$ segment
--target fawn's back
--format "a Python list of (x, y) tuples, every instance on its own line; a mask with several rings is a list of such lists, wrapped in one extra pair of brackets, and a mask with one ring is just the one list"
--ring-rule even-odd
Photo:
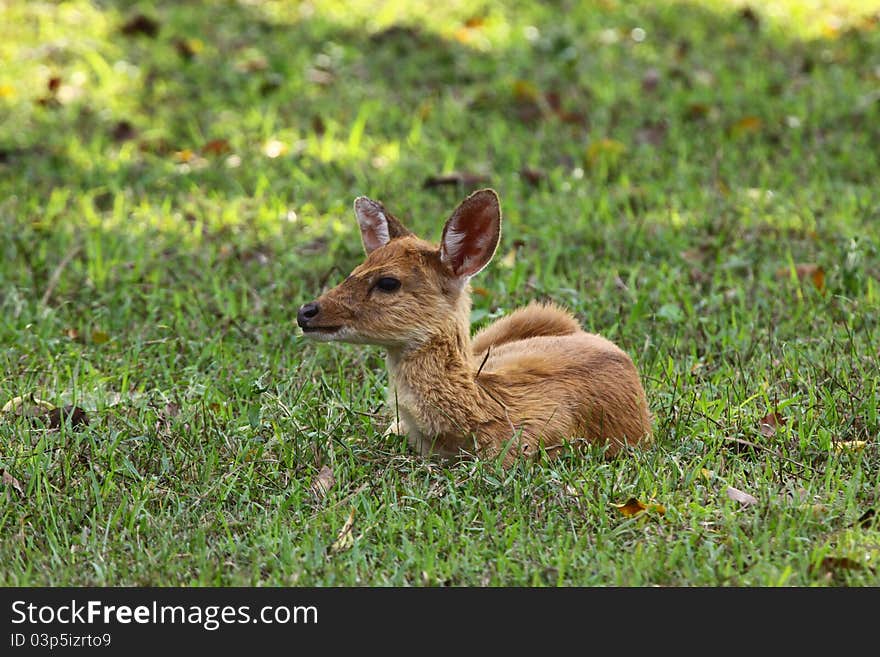
[(407, 436), (410, 445), (422, 454), (501, 456), (506, 464), (544, 450), (553, 455), (566, 443), (597, 443), (607, 445), (607, 454), (615, 454), (621, 446), (641, 444), (652, 435), (646, 396), (631, 358), (606, 338), (584, 332), (568, 312), (552, 304), (532, 304), (494, 322), (470, 340), (470, 278), (489, 264), (500, 239), (501, 214), (497, 196), (492, 190), (480, 190), (463, 201), (446, 223), (439, 247), (413, 235), (379, 203), (362, 197), (355, 201), (355, 211), (367, 257), (344, 282), (299, 309), (297, 320), (306, 335), (321, 340), (376, 344), (386, 348), (390, 398), (396, 420), (388, 430)]

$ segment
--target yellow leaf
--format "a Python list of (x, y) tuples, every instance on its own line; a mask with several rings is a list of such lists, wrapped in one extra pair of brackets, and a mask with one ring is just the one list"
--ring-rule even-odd
[(753, 134), (759, 132), (763, 126), (763, 121), (759, 117), (753, 116), (746, 116), (733, 123), (730, 127), (730, 135), (737, 137), (746, 134)]
[(531, 82), (524, 80), (515, 80), (512, 87), (513, 94), (518, 100), (525, 101), (534, 101), (538, 98), (539, 94), (537, 87)]
[(2, 84), (4, 85), (0, 85), (0, 98), (12, 98), (15, 96), (15, 92), (14, 88), (10, 85)]
[(36, 409), (54, 410), (55, 406), (49, 402), (35, 397), (32, 395), (27, 396), (18, 396), (11, 399), (5, 404), (0, 412), (5, 413), (13, 413), (17, 415), (28, 414), (34, 414)]
[(95, 344), (103, 344), (109, 341), (110, 337), (108, 333), (100, 330), (94, 330), (91, 335), (91, 341)]
[(499, 262), (500, 266), (510, 269), (514, 267), (516, 260), (517, 250), (514, 246)]
[(853, 440), (851, 441), (835, 441), (832, 445), (835, 451), (839, 453), (847, 451), (851, 452), (863, 450), (868, 443), (867, 441), (859, 440)]
[(348, 517), (338, 534), (336, 539), (331, 546), (331, 552), (335, 553), (346, 550), (353, 545), (354, 540), (351, 534), (355, 516), (355, 509), (352, 508)]
[(588, 147), (586, 153), (587, 162), (590, 166), (594, 166), (600, 162), (605, 161), (612, 163), (616, 162), (626, 151), (626, 147), (622, 142), (608, 138), (604, 138), (592, 142)]
[(646, 504), (635, 498), (630, 498), (623, 504), (611, 504), (616, 508), (626, 517), (632, 517), (646, 511), (652, 511), (662, 515), (666, 514), (664, 505), (654, 503)]
[(174, 155), (176, 160), (181, 163), (186, 163), (192, 160), (194, 156), (193, 150), (188, 149), (181, 149), (183, 150), (176, 151)]

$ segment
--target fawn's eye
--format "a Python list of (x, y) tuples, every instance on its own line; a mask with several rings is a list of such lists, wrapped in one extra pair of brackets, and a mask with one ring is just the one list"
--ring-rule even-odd
[(392, 292), (396, 290), (400, 287), (401, 283), (398, 279), (391, 277), (382, 277), (376, 282), (375, 287), (385, 292)]

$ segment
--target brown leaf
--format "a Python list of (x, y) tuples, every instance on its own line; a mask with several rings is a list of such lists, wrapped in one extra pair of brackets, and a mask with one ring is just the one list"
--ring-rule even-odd
[(757, 31), (760, 27), (760, 17), (754, 9), (748, 6), (746, 6), (740, 10), (738, 14), (740, 19), (750, 27), (753, 31)]
[(730, 125), (729, 132), (732, 136), (736, 137), (759, 132), (763, 128), (763, 123), (762, 119), (756, 116), (746, 116), (736, 121)]
[(727, 497), (744, 505), (745, 507), (759, 503), (757, 499), (751, 495), (728, 485), (726, 492)]
[(133, 125), (127, 120), (121, 120), (115, 124), (110, 133), (113, 140), (117, 142), (121, 142), (133, 139), (137, 136), (137, 132)]
[(480, 16), (476, 15), (478, 16), (473, 16), (467, 19), (464, 24), (466, 28), (473, 29), (477, 29), (483, 27), (485, 24), (486, 20), (484, 16)]
[(352, 508), (348, 517), (338, 534), (330, 549), (332, 553), (337, 553), (345, 550), (351, 547), (354, 542), (353, 536), (351, 534), (354, 522), (355, 514), (355, 509)]
[[(810, 280), (819, 292), (824, 291), (825, 285), (825, 272), (823, 266), (813, 263), (800, 263), (794, 265), (794, 271), (797, 278), (801, 281)], [(781, 267), (776, 272), (777, 278), (782, 279), (789, 277), (791, 273), (790, 267)]]
[(229, 142), (225, 139), (215, 139), (208, 142), (202, 147), (202, 151), (207, 154), (214, 155), (222, 155), (230, 151), (231, 149)]
[(761, 434), (765, 437), (769, 438), (775, 435), (778, 427), (783, 425), (787, 422), (784, 417), (775, 412), (771, 412), (761, 418), (759, 426)]
[(62, 81), (60, 76), (53, 76), (48, 79), (47, 86), (49, 92), (53, 94), (57, 92), (61, 85), (61, 81)]
[(630, 498), (623, 504), (611, 504), (621, 513), (627, 517), (632, 517), (646, 511), (654, 511), (661, 515), (665, 515), (665, 506), (654, 503), (646, 504), (635, 498)]
[(323, 499), (335, 483), (335, 477), (332, 469), (324, 464), (310, 486), (313, 493), (319, 500)]
[(546, 179), (546, 173), (542, 170), (529, 167), (523, 167), (520, 171), (520, 176), (528, 183), (533, 186), (537, 186)]
[(819, 572), (825, 574), (829, 578), (842, 573), (839, 571), (850, 570), (859, 570), (867, 568), (864, 564), (847, 557), (826, 556), (822, 560), (820, 564), (812, 569), (814, 573)]
[(705, 118), (709, 115), (711, 108), (710, 106), (704, 103), (697, 102), (689, 105), (685, 112), (685, 118), (689, 120), (696, 120)]
[(18, 493), (21, 497), (25, 496), (24, 490), (20, 482), (4, 469), (0, 468), (0, 479), (2, 479), (2, 484), (10, 487)]
[(150, 38), (155, 38), (158, 34), (161, 25), (155, 20), (142, 14), (137, 14), (126, 22), (121, 28), (121, 32), (128, 36), (144, 35)]
[(32, 416), (34, 420), (41, 420), (49, 430), (58, 430), (64, 425), (69, 423), (70, 429), (76, 429), (82, 427), (88, 426), (89, 420), (85, 411), (80, 407), (71, 405), (67, 405), (62, 408), (55, 408), (39, 415)]
[(455, 185), (465, 187), (471, 187), (488, 182), (490, 178), (485, 175), (466, 172), (453, 172), (453, 173), (428, 177), (423, 184), (424, 188), (430, 188), (449, 185)]
[(94, 330), (91, 335), (91, 340), (93, 344), (103, 344), (109, 341), (110, 337), (109, 334), (104, 331), (100, 330)]
[(37, 398), (31, 394), (26, 396), (19, 396), (10, 400), (5, 404), (0, 412), (13, 414), (17, 416), (26, 417), (34, 417), (55, 409), (55, 406), (50, 402)]

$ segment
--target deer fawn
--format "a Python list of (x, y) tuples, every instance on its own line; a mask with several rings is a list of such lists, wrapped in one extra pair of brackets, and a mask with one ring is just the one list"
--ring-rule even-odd
[(379, 345), (386, 349), (390, 399), (397, 419), (387, 431), (406, 436), (411, 447), (423, 455), (499, 457), (507, 467), (520, 457), (536, 455), (543, 449), (552, 456), (566, 443), (586, 442), (607, 445), (606, 455), (613, 455), (624, 445), (634, 445), (651, 440), (651, 423), (646, 397), (636, 369), (628, 355), (606, 338), (584, 332), (572, 315), (554, 304), (534, 302), (503, 317), (470, 338), (471, 297), (469, 279), (483, 269), (493, 257), (500, 239), (501, 215), (498, 197), (492, 189), (484, 189), (468, 196), (445, 223), (439, 248), (415, 236), (378, 202), (360, 196), (353, 204), (367, 257), (344, 282), (298, 310), (297, 321), (306, 336), (319, 340)]

